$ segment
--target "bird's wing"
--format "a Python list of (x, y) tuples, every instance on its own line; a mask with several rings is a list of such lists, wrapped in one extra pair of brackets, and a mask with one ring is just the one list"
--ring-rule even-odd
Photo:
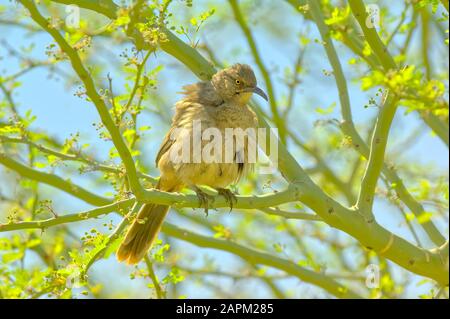
[(158, 167), (159, 162), (162, 156), (169, 150), (170, 150), (171, 146), (174, 144), (175, 140), (170, 138), (172, 134), (174, 127), (172, 126), (166, 135), (161, 145), (155, 160), (156, 166)]
[[(192, 129), (192, 120), (201, 120), (203, 124), (209, 122), (212, 120), (208, 114), (212, 108), (215, 108), (223, 103), (222, 99), (216, 92), (209, 81), (207, 82), (200, 82), (195, 84), (184, 86), (182, 92), (185, 96), (182, 100), (178, 101), (175, 106), (175, 114), (172, 120), (172, 125), (169, 131), (166, 135), (162, 143), (156, 158), (156, 163), (157, 167), (161, 158), (172, 146), (176, 141), (176, 139), (171, 138), (174, 128), (183, 128)], [(211, 124), (207, 125), (205, 126), (211, 126)]]

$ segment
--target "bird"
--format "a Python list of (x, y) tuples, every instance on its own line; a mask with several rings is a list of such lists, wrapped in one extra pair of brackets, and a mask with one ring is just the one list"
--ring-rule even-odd
[[(245, 155), (248, 147), (248, 140), (246, 140), (243, 149), (232, 148), (233, 156), (232, 161), (225, 161), (223, 153), (218, 155), (220, 160), (211, 162), (203, 159), (195, 161), (190, 153), (189, 160), (179, 161), (174, 160), (174, 150), (182, 149), (186, 142), (186, 135), (194, 134), (195, 123), (201, 124), (201, 133), (208, 129), (214, 129), (224, 135), (227, 128), (244, 130), (258, 127), (258, 122), (256, 114), (247, 104), (254, 93), (259, 95), (267, 101), (268, 97), (263, 90), (258, 87), (255, 73), (249, 65), (237, 63), (215, 73), (210, 80), (184, 86), (182, 91), (183, 97), (175, 105), (175, 113), (172, 119), (172, 124), (161, 145), (155, 162), (161, 173), (155, 188), (167, 192), (177, 192), (184, 188), (189, 188), (195, 191), (199, 199), (200, 204), (205, 206), (206, 213), (210, 196), (198, 187), (204, 185), (217, 190), (218, 194), (224, 196), (231, 208), (236, 195), (226, 187), (230, 185), (236, 183), (253, 167)], [(151, 247), (157, 236), (168, 213), (170, 207), (165, 205), (146, 203), (139, 210), (136, 217), (127, 232), (116, 253), (119, 262), (125, 262), (130, 265), (138, 263), (145, 255)], [(192, 145), (188, 145), (189, 151), (193, 151)], [(201, 147), (205, 147), (205, 142), (201, 141)]]

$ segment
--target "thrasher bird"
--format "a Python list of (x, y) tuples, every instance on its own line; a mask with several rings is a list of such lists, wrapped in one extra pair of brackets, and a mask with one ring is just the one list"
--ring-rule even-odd
[[(188, 161), (177, 162), (173, 160), (173, 151), (183, 149), (187, 140), (185, 135), (194, 134), (194, 122), (200, 123), (202, 131), (211, 128), (216, 128), (224, 137), (226, 128), (246, 130), (259, 127), (256, 115), (247, 105), (253, 93), (257, 94), (268, 100), (266, 94), (258, 87), (255, 75), (250, 66), (243, 64), (235, 64), (230, 67), (217, 72), (210, 81), (201, 82), (183, 87), (184, 97), (174, 105), (176, 109), (169, 132), (166, 134), (156, 158), (156, 165), (160, 170), (161, 176), (156, 186), (157, 189), (168, 192), (175, 192), (187, 186), (197, 192), (198, 199), (207, 206), (209, 196), (196, 186), (205, 185), (216, 189), (220, 195), (224, 196), (232, 208), (234, 194), (225, 187), (231, 184), (236, 183), (252, 166), (247, 157), (248, 140), (245, 141), (243, 149), (233, 149), (234, 155), (232, 162), (223, 160), (223, 153), (220, 161), (193, 161), (195, 154), (191, 154)], [(117, 260), (132, 264), (138, 263), (144, 256), (150, 248), (157, 235), (168, 212), (169, 206), (154, 204), (145, 204), (141, 208), (126, 235), (117, 252)], [(187, 145), (192, 153), (193, 149), (192, 145)]]

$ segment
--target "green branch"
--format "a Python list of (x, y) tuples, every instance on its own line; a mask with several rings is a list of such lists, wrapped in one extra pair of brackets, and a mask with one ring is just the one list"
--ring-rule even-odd
[[(337, 54), (330, 36), (330, 31), (323, 21), (324, 19), (319, 4), (315, 1), (310, 1), (310, 15), (317, 25), (323, 41), (328, 58), (333, 69), (333, 73), (335, 77), (340, 99), (341, 109), (343, 120), (341, 124), (342, 131), (352, 139), (352, 143), (357, 151), (366, 158), (370, 158), (370, 152), (369, 148), (357, 131), (354, 125), (351, 115), (351, 109), (348, 91), (344, 74)], [(383, 167), (382, 172), (388, 178), (392, 184), (396, 185), (395, 190), (400, 199), (404, 202), (417, 218), (424, 213), (424, 209), (422, 205), (414, 199), (405, 187), (403, 182), (397, 174), (392, 166), (385, 165), (383, 160)], [(429, 237), (435, 244), (440, 245), (446, 240), (440, 233), (431, 220), (421, 224)]]
[(422, 29), (421, 36), (421, 48), (422, 58), (425, 69), (425, 75), (427, 80), (430, 80), (432, 77), (432, 66), (430, 60), (429, 52), (430, 46), (430, 19), (428, 11), (425, 9), (420, 11)]
[[(113, 173), (119, 175), (125, 174), (123, 170), (119, 168), (103, 164), (93, 159), (88, 158), (77, 152), (77, 154), (62, 153), (46, 146), (36, 143), (24, 137), (11, 137), (0, 135), (0, 142), (6, 143), (25, 144), (35, 148), (40, 151), (46, 154), (52, 155), (61, 159), (65, 161), (73, 161), (80, 162), (86, 164), (95, 169), (105, 172)], [(140, 172), (138, 172), (138, 176), (147, 180), (156, 184), (157, 178), (151, 176)]]
[(148, 255), (145, 255), (144, 258), (145, 263), (147, 267), (148, 273), (148, 275), (150, 278), (154, 287), (156, 293), (157, 299), (164, 299), (166, 298), (166, 294), (164, 290), (162, 289), (157, 277), (156, 274), (153, 269), (153, 265)]
[[(335, 31), (339, 33), (342, 38), (342, 42), (351, 50), (361, 58), (366, 61), (368, 65), (374, 69), (379, 69), (379, 61), (377, 57), (372, 54), (368, 56), (364, 54), (364, 41), (362, 40), (357, 32), (355, 23), (351, 20), (345, 25), (342, 28), (336, 27)], [(299, 10), (300, 7), (304, 7), (308, 4), (308, 0), (286, 0), (297, 12), (300, 11), (303, 15), (305, 19), (315, 21), (311, 12), (307, 9)]]
[[(385, 72), (388, 72), (393, 69), (397, 71), (397, 66), (393, 58), (381, 40), (375, 28), (369, 28), (366, 23), (368, 16), (363, 0), (349, 0), (349, 4), (352, 11), (360, 26), (369, 45), (376, 55), (380, 60)], [(425, 122), (448, 147), (449, 143), (449, 135), (448, 131), (443, 131), (442, 127), (445, 126), (439, 118), (432, 114), (428, 115), (423, 112), (419, 112), (420, 115)]]
[(437, 116), (430, 112), (420, 112), (421, 117), (426, 124), (431, 128), (432, 128), (433, 132), (444, 142), (447, 147), (449, 147), (449, 125), (443, 121), (440, 120)]
[(375, 127), (373, 131), (369, 156), (365, 172), (361, 184), (360, 192), (358, 197), (357, 206), (361, 211), (366, 213), (366, 217), (371, 219), (373, 218), (372, 209), (375, 193), (376, 186), (384, 163), (384, 158), (390, 129), (394, 116), (398, 106), (398, 100), (392, 93), (388, 92), (384, 102), (381, 106)]
[(301, 267), (290, 261), (282, 259), (266, 253), (254, 250), (232, 242), (228, 240), (224, 240), (216, 239), (194, 233), (184, 229), (179, 228), (166, 222), (161, 229), (166, 235), (186, 241), (200, 247), (211, 248), (228, 252), (238, 256), (247, 261), (253, 264), (259, 264), (268, 266), (282, 270), (289, 274), (297, 277), (303, 281), (317, 286), (322, 288), (333, 295), (340, 298), (362, 298), (360, 296), (334, 280), (329, 278), (325, 275)]
[(312, 0), (308, 0), (310, 12), (314, 22), (315, 22), (321, 35), (323, 44), (328, 58), (333, 69), (333, 74), (335, 78), (339, 96), (341, 108), (341, 112), (345, 125), (349, 126), (351, 130), (358, 134), (354, 126), (352, 116), (351, 107), (346, 79), (332, 40), (330, 36), (330, 31), (324, 21), (324, 19), (319, 2)]
[(125, 211), (136, 201), (133, 199), (127, 199), (115, 203), (93, 209), (86, 211), (73, 214), (69, 214), (56, 217), (44, 220), (32, 221), (24, 221), (4, 224), (0, 224), (0, 232), (4, 232), (11, 231), (29, 229), (39, 229), (44, 230), (48, 228), (69, 223), (78, 222), (94, 218), (116, 211), (120, 212)]
[(360, 26), (367, 41), (375, 54), (379, 59), (382, 64), (383, 68), (387, 71), (391, 69), (397, 69), (396, 63), (379, 37), (376, 28), (367, 26), (367, 22), (369, 17), (364, 4), (362, 0), (349, 0), (349, 4), (352, 11)]
[[(310, 13), (319, 30), (326, 53), (332, 67), (339, 95), (341, 110), (343, 121), (340, 125), (352, 136), (354, 136), (363, 141), (356, 129), (353, 122), (350, 101), (346, 79), (336, 51), (334, 47), (333, 42), (330, 36), (330, 31), (325, 23), (319, 2), (313, 0), (309, 0)], [(377, 152), (371, 151), (366, 170), (371, 172), (363, 180), (361, 190), (357, 204), (363, 214), (370, 219), (374, 219), (371, 210), (372, 206), (372, 202), (376, 184), (382, 167), (384, 163), (384, 154), (386, 143), (381, 144), (373, 142), (373, 146), (377, 145)], [(361, 195), (367, 198), (370, 194), (370, 205), (361, 206)], [(383, 121), (387, 121), (389, 129), (392, 118), (389, 119), (383, 115)], [(395, 114), (396, 105), (394, 105), (394, 113), (388, 113), (384, 112), (383, 114), (391, 115)], [(387, 131), (386, 135), (382, 137), (387, 140)], [(384, 110), (391, 111), (391, 107)]]
[(130, 221), (130, 217), (136, 215), (142, 206), (142, 203), (134, 202), (133, 206), (129, 213), (125, 215), (125, 216), (113, 232), (107, 237), (105, 241), (100, 247), (96, 247), (96, 251), (87, 262), (83, 269), (81, 276), (86, 275), (92, 265), (98, 260), (104, 256), (104, 254), (110, 245), (114, 242), (119, 239), (122, 233)]
[[(139, 182), (134, 161), (128, 148), (123, 139), (119, 130), (115, 125), (113, 120), (110, 115), (107, 107), (104, 101), (97, 91), (93, 80), (89, 73), (84, 66), (76, 50), (70, 46), (64, 38), (39, 12), (33, 1), (29, 0), (19, 0), (28, 10), (32, 19), (46, 31), (50, 34), (70, 60), (73, 68), (85, 86), (87, 96), (91, 99), (97, 110), (103, 124), (111, 135), (111, 138), (125, 166), (131, 189), (134, 194), (138, 199), (141, 196), (143, 189)], [(89, 10), (93, 8), (95, 2), (89, 1), (70, 1), (82, 7), (84, 3)], [(109, 7), (105, 7), (103, 3), (110, 3), (110, 1), (98, 1), (96, 9), (102, 10), (106, 13), (109, 12)]]
[(181, 40), (175, 35), (164, 27), (162, 27), (160, 31), (164, 32), (166, 37), (166, 41), (162, 41), (160, 44), (161, 49), (178, 60), (181, 61), (185, 61), (184, 65), (190, 69), (194, 74), (202, 80), (208, 80), (217, 72), (214, 68), (210, 63), (206, 61), (200, 53)]
[[(268, 208), (281, 204), (291, 202), (296, 200), (296, 188), (291, 188), (285, 191), (271, 194), (257, 196), (236, 196), (237, 201), (234, 205), (234, 208), (241, 209), (258, 210), (268, 215), (283, 217), (287, 219), (292, 219), (316, 221), (321, 221), (321, 218), (315, 215), (304, 213), (283, 211), (278, 209)], [(71, 222), (81, 221), (114, 211), (127, 208), (135, 201), (134, 197), (129, 199), (123, 200), (118, 202), (84, 212), (56, 217), (42, 221), (27, 221), (0, 225), (0, 232), (24, 229), (45, 228)], [(194, 208), (199, 206), (198, 196), (194, 195), (189, 195), (177, 193), (171, 193), (155, 190), (147, 191), (149, 195), (148, 199), (141, 203), (154, 203), (158, 204), (169, 205), (175, 208), (181, 208), (185, 207)], [(210, 208), (229, 207), (227, 202), (222, 196), (215, 197), (214, 203), (210, 203)]]
[[(237, 202), (232, 206), (237, 209), (257, 209), (277, 206), (286, 203), (298, 201), (302, 196), (302, 190), (298, 187), (294, 185), (290, 185), (287, 189), (279, 192), (261, 195), (252, 195), (248, 196), (244, 195), (236, 196)], [(196, 194), (194, 195), (178, 193), (165, 192), (154, 189), (144, 191), (141, 200), (144, 203), (152, 203), (172, 206), (173, 208), (192, 207), (199, 207), (200, 202)], [(210, 209), (229, 207), (229, 204), (223, 196), (214, 197), (214, 201), (208, 204)], [(298, 219), (305, 219), (303, 214), (297, 215)]]
[(122, 119), (123, 114), (125, 114), (129, 109), (132, 104), (133, 101), (137, 91), (140, 86), (140, 82), (142, 73), (145, 69), (146, 63), (152, 52), (153, 51), (149, 50), (143, 59), (142, 62), (138, 64), (136, 73), (135, 80), (132, 90), (129, 97), (128, 101), (125, 106), (120, 119)]
[[(365, 6), (362, 0), (349, 0), (350, 7), (362, 30), (369, 45), (381, 61), (384, 69), (387, 72), (392, 69), (398, 69), (392, 57), (382, 42), (375, 28), (368, 28), (366, 24), (367, 14)], [(383, 172), (388, 179), (395, 185), (395, 189), (397, 193), (402, 200), (414, 214), (417, 217), (423, 214), (424, 210), (423, 206), (412, 197), (394, 170), (385, 166)], [(435, 244), (440, 245), (446, 240), (431, 221), (421, 224), (424, 229), (430, 238)], [(435, 117), (429, 117), (433, 120), (426, 122), (435, 132), (440, 130), (435, 127), (437, 122), (441, 122)], [(448, 132), (447, 134), (447, 146), (448, 144)]]
[(259, 210), (269, 215), (284, 217), (286, 219), (308, 220), (311, 221), (324, 221), (319, 216), (307, 213), (297, 212), (290, 212), (278, 209), (279, 208), (260, 208)]
[(110, 204), (112, 200), (97, 195), (88, 191), (83, 188), (61, 178), (61, 177), (51, 174), (38, 171), (22, 164), (6, 156), (6, 154), (0, 153), (0, 164), (16, 172), (21, 176), (52, 186), (76, 197), (92, 205), (99, 206)]

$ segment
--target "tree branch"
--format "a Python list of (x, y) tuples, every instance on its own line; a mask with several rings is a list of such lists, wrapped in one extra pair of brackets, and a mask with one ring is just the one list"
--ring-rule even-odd
[[(236, 196), (237, 202), (233, 208), (246, 209), (257, 209), (262, 212), (269, 215), (274, 215), (290, 219), (317, 221), (321, 221), (320, 217), (311, 214), (303, 213), (287, 212), (277, 209), (267, 208), (295, 200), (296, 189), (292, 188), (288, 190), (272, 194), (257, 196)], [(123, 200), (87, 211), (68, 215), (60, 216), (42, 221), (27, 221), (0, 225), (0, 232), (24, 229), (40, 228), (41, 229), (66, 223), (81, 221), (114, 211), (120, 209), (126, 210), (135, 201), (135, 197), (129, 199)], [(147, 191), (152, 197), (142, 203), (153, 203), (165, 205), (169, 205), (175, 208), (190, 207), (197, 207), (199, 204), (197, 195), (189, 195), (177, 193), (169, 193), (156, 190)], [(228, 207), (228, 203), (223, 197), (219, 196), (211, 203), (210, 208)]]
[(324, 21), (324, 17), (320, 8), (320, 3), (316, 1), (310, 0), (308, 2), (310, 8), (310, 12), (313, 20), (316, 24), (321, 35), (323, 44), (328, 58), (333, 69), (333, 74), (335, 78), (339, 96), (341, 108), (341, 113), (344, 121), (349, 126), (351, 130), (358, 134), (354, 127), (349, 96), (348, 92), (347, 83), (332, 40), (330, 36), (330, 32)]
[[(374, 52), (379, 58), (385, 71), (387, 72), (392, 69), (397, 69), (394, 59), (393, 59), (379, 37), (375, 28), (368, 28), (366, 24), (367, 14), (365, 6), (362, 0), (349, 0), (350, 7), (358, 22), (370, 46)], [(383, 170), (387, 178), (397, 186), (395, 188), (399, 196), (417, 217), (421, 215), (424, 211), (423, 206), (412, 197), (407, 190), (402, 182), (393, 169), (388, 168)], [(432, 222), (429, 221), (421, 225), (435, 244), (441, 245), (445, 241), (445, 237), (441, 234)], [(434, 116), (433, 123), (437, 120)], [(432, 127), (434, 126), (429, 126), (435, 131), (437, 130)], [(429, 122), (433, 125), (432, 121)]]
[(0, 224), (0, 232), (4, 232), (11, 231), (29, 229), (39, 229), (44, 230), (48, 228), (69, 223), (78, 222), (94, 218), (116, 211), (121, 212), (125, 211), (135, 202), (135, 198), (124, 200), (111, 204), (86, 211), (73, 214), (69, 214), (56, 217), (44, 220), (34, 221), (24, 221), (4, 224)]
[[(344, 74), (330, 35), (330, 31), (324, 22), (323, 14), (319, 5), (316, 1), (310, 1), (310, 15), (315, 23), (316, 23), (322, 38), (328, 58), (333, 69), (333, 73), (335, 77), (340, 99), (341, 109), (343, 120), (341, 127), (343, 133), (351, 137), (353, 145), (358, 152), (366, 158), (370, 157), (370, 150), (355, 128), (351, 115), (351, 109), (348, 91)], [(413, 198), (404, 185), (402, 181), (395, 171), (392, 165), (383, 164), (382, 173), (389, 179), (391, 183), (396, 185), (395, 190), (400, 199), (406, 204), (416, 217), (420, 216), (424, 211), (423, 206)], [(431, 220), (421, 224), (421, 225), (435, 244), (440, 245), (446, 240), (440, 233)], [(375, 36), (378, 37), (377, 33)]]
[(145, 255), (144, 258), (145, 263), (147, 267), (148, 273), (154, 287), (156, 293), (157, 299), (165, 299), (165, 292), (161, 287), (159, 283), (158, 279), (153, 269), (153, 265), (151, 261), (148, 256), (149, 255)]
[(23, 177), (29, 178), (54, 187), (74, 196), (92, 205), (99, 206), (107, 205), (111, 203), (111, 199), (102, 197), (90, 192), (83, 188), (61, 178), (61, 177), (51, 174), (38, 171), (22, 164), (10, 158), (5, 153), (0, 153), (0, 163), (10, 169), (16, 172)]
[(161, 229), (165, 234), (191, 243), (197, 246), (222, 250), (234, 254), (251, 263), (265, 265), (285, 271), (287, 273), (297, 277), (303, 281), (315, 285), (340, 298), (362, 298), (360, 296), (344, 286), (322, 274), (303, 268), (290, 261), (285, 260), (266, 253), (254, 250), (232, 242), (228, 240), (221, 240), (203, 236), (175, 226), (166, 222)]
[(297, 212), (290, 212), (281, 210), (277, 208), (272, 208), (268, 207), (270, 208), (260, 208), (259, 210), (269, 215), (284, 217), (286, 219), (296, 219), (300, 220), (319, 221), (323, 221), (319, 216), (307, 213)]
[[(335, 29), (342, 37), (342, 42), (351, 50), (357, 55), (365, 61), (368, 65), (374, 69), (379, 69), (379, 61), (377, 57), (373, 55), (366, 56), (363, 51), (364, 49), (364, 43), (359, 36), (356, 31), (356, 25), (353, 21), (349, 21), (344, 27)], [(304, 7), (308, 4), (308, 0), (285, 0), (298, 12), (300, 7)], [(301, 10), (302, 13), (305, 19), (314, 21), (314, 18), (309, 10)]]
[(372, 209), (375, 193), (376, 186), (384, 163), (384, 159), (390, 127), (392, 123), (398, 104), (397, 105), (398, 99), (389, 91), (380, 109), (376, 125), (373, 132), (369, 156), (364, 175), (361, 184), (360, 192), (358, 197), (357, 206), (361, 211), (366, 213), (366, 218), (373, 218)]
[[(12, 137), (4, 136), (0, 135), (0, 141), (5, 143), (9, 143), (24, 144), (31, 146), (44, 153), (52, 155), (66, 161), (75, 161), (83, 163), (100, 170), (106, 172), (117, 174), (122, 174), (124, 173), (122, 169), (116, 167), (103, 164), (93, 159), (88, 158), (79, 153), (76, 154), (62, 153), (46, 146), (36, 143), (24, 137)], [(156, 184), (157, 178), (151, 176), (138, 171), (138, 176), (147, 180)]]
[(84, 265), (81, 276), (86, 275), (92, 265), (99, 259), (103, 257), (105, 252), (110, 245), (117, 240), (118, 240), (124, 230), (130, 221), (129, 217), (134, 216), (138, 213), (139, 210), (142, 206), (142, 204), (138, 202), (134, 202), (132, 208), (129, 213), (125, 216), (113, 232), (108, 236), (103, 244), (95, 248), (96, 250), (95, 252), (87, 262), (86, 265)]
[(368, 13), (366, 12), (366, 8), (362, 0), (349, 0), (349, 5), (363, 32), (367, 41), (375, 54), (379, 59), (382, 64), (383, 68), (387, 71), (391, 69), (397, 69), (396, 63), (379, 37), (376, 28), (372, 27), (368, 27), (366, 22), (368, 18)]
[[(366, 24), (366, 20), (368, 16), (363, 0), (349, 0), (350, 7), (362, 30), (369, 45), (381, 62), (385, 72), (389, 72), (389, 70), (397, 70), (397, 66), (393, 58), (378, 35), (376, 28), (369, 28)], [(444, 132), (442, 129), (442, 124), (438, 117), (432, 114), (428, 115), (423, 112), (419, 112), (420, 115), (425, 122), (448, 147), (449, 143), (449, 135), (448, 130)]]
[[(137, 198), (141, 196), (143, 189), (139, 182), (134, 161), (128, 148), (123, 139), (119, 130), (115, 125), (110, 115), (106, 104), (97, 91), (94, 82), (92, 78), (84, 66), (76, 50), (69, 45), (64, 38), (39, 12), (33, 1), (29, 0), (19, 0), (28, 10), (32, 19), (52, 36), (69, 59), (73, 68), (86, 88), (86, 93), (94, 104), (100, 116), (102, 122), (110, 134), (113, 142), (125, 166), (132, 191)], [(107, 14), (110, 12), (110, 6), (105, 6), (106, 3), (110, 3), (110, 1), (98, 1), (95, 8)], [(94, 9), (94, 2), (88, 1), (69, 1), (80, 6), (86, 5), (87, 9)]]

